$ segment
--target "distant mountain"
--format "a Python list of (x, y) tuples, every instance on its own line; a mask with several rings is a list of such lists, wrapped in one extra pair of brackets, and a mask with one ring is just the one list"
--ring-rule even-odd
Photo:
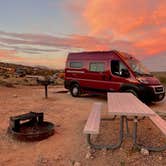
[(41, 69), (44, 69), (49, 70), (50, 68), (45, 66), (37, 65), (35, 66), (33, 66)]
[(158, 56), (150, 57), (143, 60), (142, 63), (151, 71), (166, 71), (166, 55), (160, 55)]

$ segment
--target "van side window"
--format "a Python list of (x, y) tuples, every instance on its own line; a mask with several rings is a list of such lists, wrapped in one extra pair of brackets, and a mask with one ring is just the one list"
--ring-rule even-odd
[(94, 63), (90, 63), (89, 70), (89, 71), (96, 72), (104, 72), (105, 71), (105, 67), (104, 63), (100, 62), (96, 62)]
[(127, 68), (124, 63), (118, 60), (112, 60), (111, 63), (111, 70), (112, 74), (119, 76), (124, 77), (123, 72), (124, 71), (128, 70), (127, 71), (129, 70)]
[(70, 62), (69, 67), (74, 68), (82, 68), (83, 67), (83, 63), (81, 62)]

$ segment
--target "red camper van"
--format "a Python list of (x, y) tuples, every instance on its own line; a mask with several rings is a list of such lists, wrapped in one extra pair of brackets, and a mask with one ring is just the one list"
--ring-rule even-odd
[(70, 90), (72, 96), (76, 97), (81, 95), (83, 93), (88, 92), (100, 94), (100, 93), (113, 92), (128, 92), (132, 93), (140, 99), (144, 101), (160, 101), (164, 98), (165, 94), (165, 90), (163, 86), (158, 79), (151, 74), (137, 59), (130, 55), (126, 53), (119, 52), (115, 50), (111, 51), (105, 51), (87, 52), (73, 53), (69, 53), (67, 58), (65, 72), (65, 88)]

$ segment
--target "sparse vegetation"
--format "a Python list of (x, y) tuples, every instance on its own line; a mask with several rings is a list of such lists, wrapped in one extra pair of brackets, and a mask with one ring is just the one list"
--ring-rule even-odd
[[(48, 76), (52, 78), (55, 83), (55, 85), (62, 85), (64, 81), (64, 71), (62, 70), (55, 70), (42, 67), (34, 67), (12, 64), (0, 62), (0, 85), (9, 87), (13, 87), (10, 85), (25, 85), (29, 86), (38, 85), (37, 81), (35, 76), (39, 76), (48, 77)], [(26, 77), (28, 76), (33, 76), (35, 77)]]

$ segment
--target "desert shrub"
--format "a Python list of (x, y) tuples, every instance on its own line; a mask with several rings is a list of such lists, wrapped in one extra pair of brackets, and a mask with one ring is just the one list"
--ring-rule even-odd
[(3, 79), (6, 79), (10, 77), (8, 74), (4, 74), (3, 77)]
[(61, 73), (63, 72), (59, 73), (58, 72), (58, 77), (62, 79), (64, 79), (65, 75), (65, 73)]
[(63, 85), (64, 84), (64, 80), (60, 78), (58, 78), (55, 80), (55, 84), (58, 85)]
[(11, 83), (1, 80), (0, 81), (0, 85), (12, 88), (14, 88), (14, 85)]
[(166, 86), (166, 77), (162, 76), (159, 77), (160, 82)]

